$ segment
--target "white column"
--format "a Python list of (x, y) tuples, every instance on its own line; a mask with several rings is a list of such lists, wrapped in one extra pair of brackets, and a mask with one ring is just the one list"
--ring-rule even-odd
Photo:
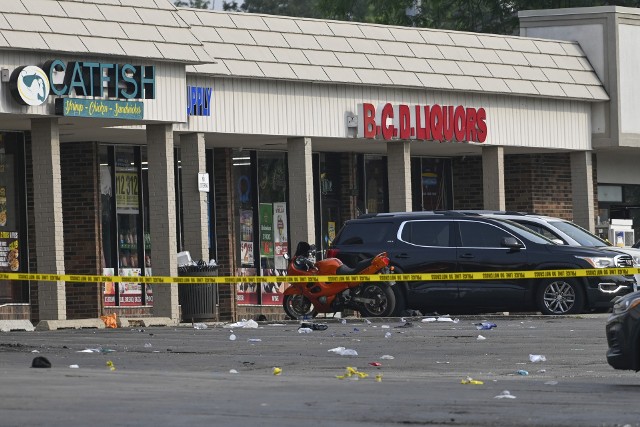
[(387, 165), (389, 196), (389, 208), (390, 212), (412, 212), (411, 175), (410, 141), (391, 141), (387, 143)]
[[(173, 132), (171, 124), (158, 124), (156, 125), (147, 125), (146, 130), (149, 173), (149, 203), (150, 219), (152, 268), (154, 276), (177, 276), (177, 247), (175, 193)], [(154, 299), (153, 312), (155, 316), (168, 317), (178, 322), (179, 314), (178, 289), (176, 283), (153, 285), (153, 293)]]
[(588, 151), (579, 151), (570, 153), (572, 188), (572, 199), (573, 221), (577, 224), (592, 232), (595, 232), (595, 214), (594, 193), (593, 176), (592, 153)]
[(311, 138), (291, 138), (287, 140), (288, 156), (289, 198), (290, 211), (289, 224), (289, 237), (290, 251), (294, 251), (299, 241), (306, 241), (310, 243), (316, 243), (315, 229), (313, 183), (312, 152), (312, 143)]
[(183, 213), (182, 217), (184, 233), (184, 250), (190, 251), (191, 259), (209, 261), (209, 251), (208, 230), (209, 232), (207, 201), (207, 192), (201, 192), (198, 188), (198, 173), (206, 173), (206, 158), (205, 139), (203, 133), (193, 133), (180, 136), (182, 176), (181, 187)]
[(504, 148), (500, 146), (486, 146), (482, 148), (483, 195), (484, 201), (484, 209), (489, 210), (494, 210), (505, 211), (505, 205), (504, 165)]
[[(38, 274), (64, 274), (64, 229), (63, 224), (59, 134), (58, 119), (31, 119), (32, 151), (33, 165), (35, 230), (37, 265)], [(66, 305), (65, 282), (38, 282), (38, 296), (39, 320), (66, 320)]]

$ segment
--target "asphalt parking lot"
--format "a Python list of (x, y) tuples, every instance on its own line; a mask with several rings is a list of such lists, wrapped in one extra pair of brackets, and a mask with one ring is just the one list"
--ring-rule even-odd
[[(640, 426), (640, 374), (612, 370), (606, 362), (605, 315), (587, 315), (561, 318), (536, 316), (511, 317), (461, 316), (458, 323), (443, 321), (422, 322), (423, 318), (411, 318), (409, 327), (400, 319), (387, 319), (369, 324), (361, 319), (347, 319), (346, 325), (331, 319), (326, 330), (300, 334), (296, 323), (259, 322), (258, 328), (225, 328), (216, 324), (200, 330), (187, 325), (178, 327), (136, 328), (97, 330), (93, 329), (0, 333), (0, 426), (150, 425), (283, 426), (317, 425), (324, 426)], [(53, 366), (47, 369), (30, 368), (33, 357), (45, 356)], [(490, 330), (478, 330), (474, 324), (486, 320), (498, 326)], [(357, 352), (357, 356), (344, 356), (330, 350), (342, 347)], [(530, 355), (545, 356), (546, 361), (531, 363)], [(483, 384), (462, 384), (468, 377)], [(348, 377), (347, 367), (355, 368)], [(506, 391), (514, 398), (502, 397)], [(274, 376), (274, 367), (282, 371)]]

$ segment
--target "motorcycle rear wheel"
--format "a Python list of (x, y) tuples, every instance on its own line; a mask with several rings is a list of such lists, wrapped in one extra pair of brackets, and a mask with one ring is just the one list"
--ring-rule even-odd
[(375, 303), (366, 303), (361, 305), (359, 309), (362, 316), (367, 317), (389, 317), (394, 311), (396, 302), (395, 295), (390, 286), (385, 283), (384, 284), (374, 283), (369, 283), (365, 285), (364, 284), (361, 292), (361, 297), (375, 299)]
[(317, 314), (317, 312), (309, 299), (303, 295), (297, 294), (291, 295), (284, 295), (283, 307), (286, 314), (293, 320), (308, 317), (314, 318)]

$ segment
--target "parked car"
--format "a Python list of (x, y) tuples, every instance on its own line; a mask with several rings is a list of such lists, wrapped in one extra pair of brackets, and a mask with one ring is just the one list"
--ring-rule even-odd
[[(330, 247), (327, 255), (339, 258), (349, 266), (383, 251), (387, 252), (392, 265), (398, 273), (439, 273), (529, 270), (572, 269), (619, 267), (632, 267), (633, 261), (629, 255), (605, 249), (559, 245), (525, 227), (513, 222), (453, 211), (432, 212), (367, 214), (346, 222)], [(631, 292), (635, 283), (632, 277), (618, 276), (591, 277), (579, 278), (474, 280), (448, 281), (419, 281), (399, 282), (396, 288), (396, 316), (406, 309), (423, 311), (478, 312), (494, 310), (539, 310), (543, 313), (562, 315), (609, 307), (613, 298)]]
[(625, 295), (616, 301), (613, 306), (612, 313), (607, 320), (606, 329), (606, 333), (608, 345), (607, 358), (608, 363), (615, 369), (640, 371), (640, 291)]
[[(583, 246), (599, 248), (605, 248), (630, 255), (633, 258), (633, 267), (640, 267), (640, 249), (635, 245), (632, 247), (621, 247), (615, 246), (576, 224), (570, 221), (554, 217), (519, 212), (499, 211), (464, 211), (465, 213), (474, 214), (500, 219), (505, 219), (516, 222), (546, 237), (559, 244), (574, 246)], [(635, 291), (640, 283), (640, 274), (634, 275), (636, 283)]]

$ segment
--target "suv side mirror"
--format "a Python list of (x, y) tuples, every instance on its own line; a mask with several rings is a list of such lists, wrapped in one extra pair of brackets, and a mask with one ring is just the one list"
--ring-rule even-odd
[(514, 250), (519, 249), (521, 249), (524, 245), (517, 240), (516, 238), (512, 237), (503, 237), (501, 240), (501, 246), (509, 248)]

